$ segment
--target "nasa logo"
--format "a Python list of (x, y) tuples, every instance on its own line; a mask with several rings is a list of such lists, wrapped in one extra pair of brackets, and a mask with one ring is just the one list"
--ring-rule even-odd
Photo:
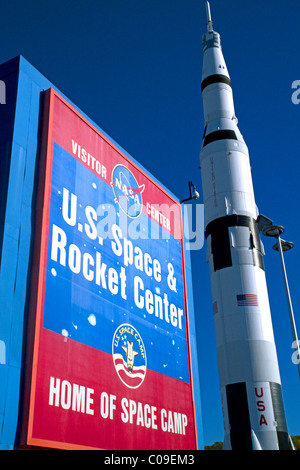
[(114, 334), (112, 345), (112, 351), (114, 366), (120, 380), (128, 387), (134, 389), (140, 387), (144, 380), (146, 375), (146, 351), (141, 337), (137, 330), (130, 324), (122, 324), (117, 329)]
[(128, 168), (123, 165), (116, 165), (112, 172), (112, 180), (110, 184), (113, 189), (115, 197), (115, 202), (119, 202), (118, 203), (121, 209), (127, 216), (131, 218), (135, 218), (139, 217), (142, 211), (143, 202), (141, 193), (145, 190), (145, 185), (139, 185), (136, 179), (133, 174)]

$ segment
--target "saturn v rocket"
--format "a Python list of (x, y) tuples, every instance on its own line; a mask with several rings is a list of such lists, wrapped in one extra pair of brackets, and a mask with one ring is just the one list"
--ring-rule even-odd
[(206, 2), (207, 32), (202, 36), (203, 49), (202, 92), (205, 126), (200, 157), (205, 213), (205, 234), (207, 242), (207, 260), (209, 264), (217, 347), (217, 354), (224, 423), (224, 449), (280, 450), (293, 448), (287, 429), (281, 387), (281, 383), (271, 317), (263, 260), (263, 250), (257, 222), (258, 212), (254, 197), (248, 150), (238, 126), (235, 114), (231, 82), (222, 52), (219, 34), (213, 30), (209, 2)]

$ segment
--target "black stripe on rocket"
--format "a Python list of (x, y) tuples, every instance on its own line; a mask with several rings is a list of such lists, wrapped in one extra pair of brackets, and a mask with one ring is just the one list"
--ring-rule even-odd
[(211, 236), (211, 249), (213, 257), (214, 271), (233, 266), (232, 265), (231, 246), (228, 227), (249, 227), (249, 248), (252, 252), (253, 265), (259, 267), (264, 270), (264, 265), (258, 226), (256, 220), (248, 216), (232, 214), (234, 215), (228, 215), (214, 220), (207, 225), (205, 233), (205, 237)]
[(203, 147), (215, 141), (220, 140), (224, 140), (228, 139), (237, 140), (237, 138), (236, 134), (234, 130), (226, 129), (222, 129), (215, 131), (205, 135), (203, 143)]
[(224, 83), (230, 86), (231, 88), (231, 80), (226, 75), (218, 74), (214, 74), (207, 77), (202, 81), (201, 85), (201, 89), (202, 91), (208, 86), (212, 84), (219, 83)]

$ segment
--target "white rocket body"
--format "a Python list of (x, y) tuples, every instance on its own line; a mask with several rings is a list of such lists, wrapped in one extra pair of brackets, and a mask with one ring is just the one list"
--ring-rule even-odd
[(248, 150), (237, 125), (230, 79), (221, 49), (219, 33), (213, 32), (209, 6), (207, 1), (207, 32), (203, 37), (203, 59), (202, 88), (205, 128), (200, 156), (205, 212), (205, 221), (207, 245), (207, 257), (210, 272), (217, 347), (217, 352), (225, 434), (224, 449), (290, 449), (290, 443), (283, 404), (280, 377), (263, 262), (263, 249), (256, 220), (258, 213), (254, 197)]

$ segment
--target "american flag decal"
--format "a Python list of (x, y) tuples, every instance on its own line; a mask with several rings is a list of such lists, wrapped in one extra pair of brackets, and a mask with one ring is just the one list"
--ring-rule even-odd
[(256, 294), (242, 294), (236, 296), (237, 298), (237, 305), (240, 306), (258, 306), (258, 299)]
[(136, 367), (135, 366), (130, 370), (122, 355), (120, 354), (114, 354), (113, 359), (116, 370), (121, 380), (127, 387), (132, 388), (138, 388), (144, 380), (146, 372), (146, 366), (142, 366)]

